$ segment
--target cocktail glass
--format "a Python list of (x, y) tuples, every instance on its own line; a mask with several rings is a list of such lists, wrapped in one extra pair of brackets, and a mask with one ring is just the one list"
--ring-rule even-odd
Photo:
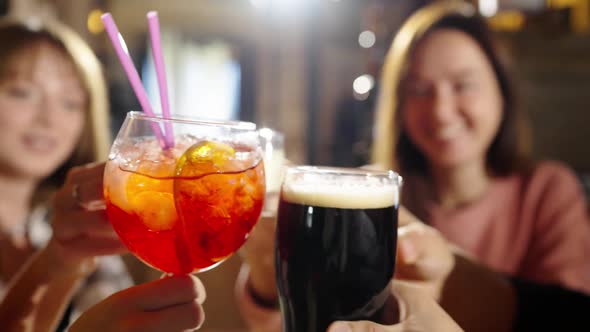
[[(129, 112), (111, 149), (104, 176), (104, 192), (107, 214), (113, 227), (129, 250), (145, 263), (166, 273), (181, 274), (205, 271), (216, 266), (242, 246), (260, 216), (265, 197), (265, 176), (258, 134), (254, 123), (198, 120), (186, 118), (165, 119), (160, 117), (151, 117), (138, 112)], [(174, 146), (166, 147), (154, 130), (155, 126), (164, 128), (164, 124), (171, 124), (174, 134)]]

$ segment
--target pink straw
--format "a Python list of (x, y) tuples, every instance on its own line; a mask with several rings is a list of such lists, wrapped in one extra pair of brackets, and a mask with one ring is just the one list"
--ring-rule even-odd
[[(163, 118), (170, 119), (170, 114), (167, 84), (165, 66), (161, 44), (159, 20), (157, 11), (150, 11), (147, 15), (151, 41), (152, 54), (154, 61), (159, 89)], [(174, 136), (171, 122), (164, 122), (165, 130), (165, 137), (167, 146), (174, 147)]]
[[(147, 94), (143, 86), (136, 69), (126, 49), (125, 43), (110, 13), (106, 13), (101, 16), (101, 19), (109, 36), (120, 62), (127, 75), (128, 79), (143, 110), (148, 116), (154, 116)], [(151, 121), (152, 128), (162, 148), (166, 149), (168, 146), (160, 128), (157, 123)]]

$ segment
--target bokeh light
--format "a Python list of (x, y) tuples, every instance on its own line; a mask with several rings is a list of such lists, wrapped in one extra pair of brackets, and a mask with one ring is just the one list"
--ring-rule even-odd
[(255, 8), (262, 9), (266, 9), (270, 4), (270, 0), (250, 0), (250, 2)]
[(290, 14), (294, 13), (307, 6), (307, 0), (250, 0), (251, 4), (258, 9), (263, 10), (269, 10), (283, 14)]
[(356, 78), (353, 82), (353, 89), (355, 93), (362, 95), (367, 94), (374, 86), (374, 79), (371, 75), (367, 74), (365, 74)]
[(494, 16), (498, 11), (498, 0), (479, 0), (479, 10), (481, 14), (482, 15), (488, 17)]
[(101, 20), (101, 16), (105, 13), (102, 10), (98, 9), (93, 9), (89, 14), (87, 20), (87, 27), (90, 32), (94, 34), (98, 34), (103, 32), (104, 30), (104, 26)]
[(375, 33), (369, 30), (365, 30), (359, 34), (358, 41), (360, 46), (364, 48), (370, 48), (375, 45), (376, 39)]

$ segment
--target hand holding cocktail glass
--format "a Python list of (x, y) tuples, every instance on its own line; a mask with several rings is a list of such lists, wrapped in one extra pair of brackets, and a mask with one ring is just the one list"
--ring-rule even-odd
[(64, 183), (57, 191), (54, 197), (52, 206), (53, 210), (51, 226), (52, 234), (47, 246), (43, 251), (44, 259), (51, 267), (50, 275), (58, 277), (72, 277), (82, 278), (91, 274), (96, 268), (96, 258), (99, 256), (120, 254), (128, 251), (105, 218), (104, 204), (102, 190), (102, 181), (104, 170), (104, 163), (75, 167), (69, 170)]

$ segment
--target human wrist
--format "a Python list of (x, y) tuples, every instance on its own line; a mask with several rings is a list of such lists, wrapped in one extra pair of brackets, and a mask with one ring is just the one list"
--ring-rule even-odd
[(253, 284), (250, 276), (246, 281), (245, 288), (246, 286), (246, 291), (252, 299), (256, 305), (266, 309), (278, 309), (279, 307), (278, 297), (275, 290), (275, 292), (262, 291), (260, 288), (256, 288)]
[(278, 297), (275, 274), (274, 261), (266, 252), (258, 251), (256, 256), (254, 255), (250, 255), (250, 259), (245, 262), (249, 267), (248, 272), (249, 270), (247, 281), (248, 285), (260, 298), (275, 302)]
[[(239, 298), (246, 299), (245, 303), (249, 302), (261, 309), (268, 310), (277, 310), (279, 306), (278, 303), (278, 297), (276, 287), (268, 287), (268, 285), (275, 285), (274, 279), (271, 284), (253, 274), (256, 270), (252, 270), (250, 265), (247, 263), (243, 263), (236, 281), (236, 294), (242, 294), (237, 296)], [(259, 277), (262, 274), (258, 273)]]
[(67, 254), (67, 249), (62, 246), (56, 239), (51, 239), (50, 241), (40, 254), (47, 267), (48, 275), (53, 278), (72, 278), (77, 279), (86, 277), (95, 271), (97, 265), (95, 257), (87, 258), (74, 258)]

